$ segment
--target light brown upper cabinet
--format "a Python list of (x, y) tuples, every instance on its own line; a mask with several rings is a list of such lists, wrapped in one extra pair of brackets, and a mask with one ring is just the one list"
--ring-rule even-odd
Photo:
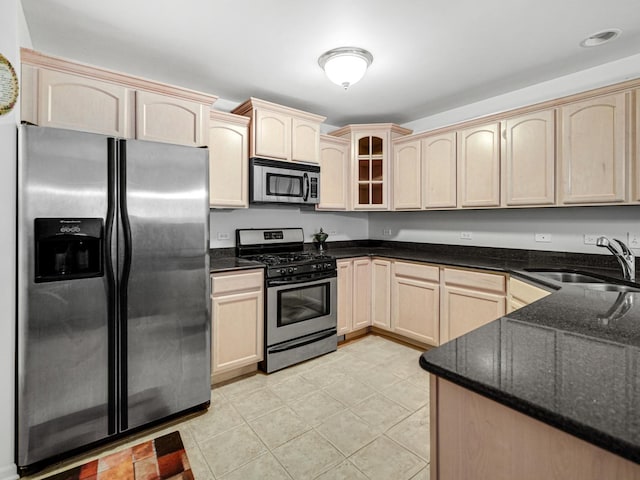
[(399, 140), (393, 143), (393, 206), (394, 210), (415, 210), (420, 209), (422, 204), (421, 197), (422, 184), (421, 179), (421, 141), (416, 139), (408, 141)]
[(21, 113), (23, 121), (37, 125), (91, 132), (125, 138), (134, 138), (192, 146), (206, 146), (210, 107), (217, 100), (215, 96), (103, 69), (49, 56), (27, 49), (21, 49), (22, 71), (22, 88)]
[(640, 89), (636, 89), (634, 93), (635, 101), (635, 110), (636, 114), (635, 123), (636, 128), (635, 137), (635, 182), (633, 200), (640, 201)]
[(288, 161), (296, 161), (312, 163), (320, 163), (320, 124), (324, 121), (325, 117), (294, 109), (255, 98), (250, 98), (231, 112), (233, 113), (251, 118), (250, 129), (250, 140), (249, 153), (250, 157), (257, 157)]
[(208, 144), (209, 150), (210, 207), (215, 208), (248, 208), (248, 130), (249, 118), (222, 112), (211, 111), (210, 118)]
[[(25, 65), (23, 69), (22, 120), (30, 123), (47, 127), (62, 128), (116, 136), (124, 138), (132, 138), (134, 134), (133, 98), (134, 92), (124, 86), (96, 79)], [(26, 86), (31, 83), (31, 89)]]
[(201, 146), (207, 144), (206, 133), (210, 108), (197, 102), (144, 91), (136, 91), (136, 138), (142, 140), (170, 143), (191, 146)]
[(458, 131), (458, 186), (457, 190), (458, 198), (458, 205), (462, 207), (495, 207), (500, 205), (500, 124), (497, 122), (489, 124), (466, 129)]
[(358, 125), (348, 125), (336, 131), (330, 133), (330, 135), (348, 139), (351, 143), (351, 192), (352, 200), (351, 205), (354, 210), (389, 210), (390, 180), (391, 140), (400, 136), (410, 134), (412, 131), (393, 124), (360, 124)]
[(349, 173), (350, 163), (349, 159), (350, 145), (349, 141), (344, 139), (325, 135), (321, 135), (320, 140), (320, 204), (315, 207), (319, 210), (347, 210), (350, 204), (349, 199)]
[(457, 164), (456, 149), (456, 132), (453, 131), (421, 139), (422, 163), (422, 179), (423, 183), (422, 194), (422, 208), (453, 208), (457, 206), (456, 169)]
[(502, 158), (503, 162), (502, 187), (504, 198), (503, 205), (511, 206), (553, 205), (555, 201), (555, 112), (551, 109), (508, 119), (502, 122)]
[(625, 192), (627, 148), (627, 104), (629, 93), (622, 93), (598, 97), (569, 104), (560, 107), (559, 153), (560, 171), (560, 203), (566, 204), (613, 203), (625, 201)]

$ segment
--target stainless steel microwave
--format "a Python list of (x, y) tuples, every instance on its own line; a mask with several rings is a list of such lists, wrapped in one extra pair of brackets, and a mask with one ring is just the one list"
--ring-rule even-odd
[(258, 158), (250, 158), (250, 203), (272, 203), (305, 204), (313, 205), (319, 203), (320, 181), (320, 167), (316, 165), (303, 164)]

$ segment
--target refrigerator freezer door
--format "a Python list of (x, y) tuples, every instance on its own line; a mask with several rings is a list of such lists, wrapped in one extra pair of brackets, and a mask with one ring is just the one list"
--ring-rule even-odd
[(122, 400), (125, 406), (122, 412), (121, 429), (130, 429), (210, 401), (210, 345), (208, 243), (208, 150), (141, 141), (121, 141), (120, 151), (122, 236), (125, 246), (130, 246), (128, 253), (122, 251), (121, 311), (123, 355)]
[(104, 136), (39, 127), (21, 127), (18, 175), (18, 271), (17, 420), (17, 464), (22, 467), (104, 438), (109, 434), (109, 404), (109, 379), (107, 275), (88, 278), (35, 283), (35, 251), (34, 224), (36, 218), (67, 217), (105, 219), (107, 211), (107, 140)]

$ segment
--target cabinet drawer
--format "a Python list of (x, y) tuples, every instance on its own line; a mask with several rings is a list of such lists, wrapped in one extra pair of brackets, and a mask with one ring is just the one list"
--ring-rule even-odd
[(521, 303), (525, 305), (532, 303), (550, 294), (550, 292), (522, 281), (512, 278), (511, 278), (509, 282), (512, 299), (517, 299), (518, 303)]
[(217, 295), (232, 292), (261, 289), (264, 282), (263, 269), (238, 272), (233, 272), (217, 274), (213, 274), (211, 277), (211, 287), (212, 295)]
[(394, 271), (396, 276), (410, 277), (427, 281), (439, 282), (439, 268), (434, 266), (403, 262), (394, 262)]
[(499, 293), (506, 294), (506, 280), (504, 275), (484, 273), (473, 271), (451, 269), (445, 268), (444, 275), (445, 284), (450, 285), (456, 285), (470, 288), (478, 290), (482, 290)]

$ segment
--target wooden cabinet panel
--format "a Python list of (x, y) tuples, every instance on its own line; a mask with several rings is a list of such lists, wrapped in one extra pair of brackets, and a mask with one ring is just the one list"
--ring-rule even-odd
[(367, 258), (353, 260), (353, 296), (352, 329), (357, 330), (371, 325), (371, 260)]
[(393, 266), (392, 283), (392, 306), (391, 323), (392, 331), (424, 343), (437, 346), (439, 344), (440, 302), (439, 270), (437, 267), (396, 261)]
[(619, 93), (565, 105), (560, 108), (561, 130), (559, 138), (560, 144), (559, 148), (561, 171), (561, 202), (565, 204), (586, 203), (602, 203), (621, 202), (625, 200), (626, 150), (626, 93)]
[(635, 124), (636, 128), (635, 135), (635, 161), (634, 184), (633, 191), (634, 189), (633, 200), (639, 202), (640, 202), (640, 89), (636, 89), (634, 97), (635, 97)]
[(505, 197), (504, 204), (508, 206), (527, 205), (550, 205), (555, 203), (555, 113), (552, 109), (509, 119), (503, 122), (503, 190)]
[(444, 343), (465, 334), (506, 314), (506, 279), (504, 275), (448, 268), (444, 268), (440, 343)]
[(352, 330), (353, 300), (353, 268), (351, 260), (337, 260), (337, 335), (343, 335), (348, 333)]
[(291, 157), (291, 117), (287, 115), (262, 109), (256, 109), (254, 121), (254, 147), (256, 156), (278, 158), (276, 159), (289, 160)]
[(457, 182), (456, 133), (450, 132), (444, 134), (422, 139), (422, 176), (423, 180), (422, 199), (422, 207), (427, 208), (442, 208), (457, 207)]
[(391, 328), (390, 320), (391, 316), (391, 261), (374, 258), (371, 263), (372, 264), (371, 271), (372, 301), (371, 306), (372, 310), (371, 317), (372, 325), (383, 329), (390, 330)]
[(191, 146), (204, 146), (207, 142), (205, 131), (209, 120), (209, 108), (197, 102), (144, 91), (136, 91), (136, 139), (161, 142)]
[(420, 209), (422, 204), (421, 197), (421, 144), (419, 140), (415, 140), (410, 142), (403, 142), (394, 144), (393, 149), (393, 208), (396, 210), (411, 209)]
[(500, 132), (499, 123), (492, 124), (466, 129), (458, 132), (458, 204), (462, 207), (486, 207), (499, 206), (500, 202)]
[(510, 304), (514, 307), (509, 310), (513, 311), (536, 301), (549, 295), (551, 292), (514, 278), (509, 278), (509, 292)]
[(246, 271), (215, 274), (211, 276), (212, 292), (212, 376), (218, 374), (257, 363), (263, 359), (264, 326), (264, 304), (263, 269)]
[(322, 136), (320, 142), (320, 203), (316, 208), (319, 210), (347, 210), (349, 207), (349, 169), (350, 164), (349, 159), (349, 142), (343, 139), (325, 136)]
[(448, 480), (471, 479), (480, 480), (509, 479), (530, 480), (548, 479), (553, 480), (599, 480), (605, 478), (616, 478), (632, 480), (640, 479), (640, 468), (637, 464), (489, 399), (443, 379), (432, 375), (430, 382), (431, 453), (430, 476), (431, 480)]
[(126, 138), (131, 137), (130, 106), (131, 91), (124, 86), (85, 77), (39, 68), (38, 78), (37, 123), (42, 126), (70, 129), (116, 136)]
[(320, 125), (316, 122), (312, 122), (294, 117), (292, 119), (292, 160), (315, 163), (319, 163), (320, 141)]
[(212, 112), (209, 127), (209, 163), (210, 207), (215, 208), (248, 208), (248, 118), (220, 112)]

